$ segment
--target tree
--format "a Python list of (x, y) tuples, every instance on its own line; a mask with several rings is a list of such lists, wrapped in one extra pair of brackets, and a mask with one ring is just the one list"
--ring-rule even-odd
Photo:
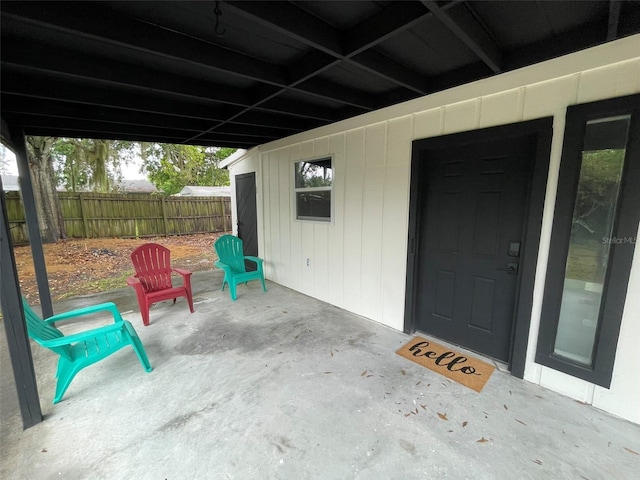
[(57, 180), (51, 156), (55, 138), (51, 137), (27, 136), (26, 141), (29, 169), (33, 186), (34, 198), (38, 217), (39, 229), (41, 233), (41, 240), (45, 243), (53, 243), (66, 236), (62, 214), (57, 195)]
[(233, 153), (236, 149), (185, 145), (163, 144), (141, 144), (143, 167), (149, 178), (159, 190), (168, 195), (179, 193), (186, 185), (203, 186), (216, 186), (229, 185), (228, 171), (219, 168), (219, 162)]
[(131, 161), (136, 153), (137, 147), (135, 143), (112, 140), (76, 139), (61, 138), (56, 141), (53, 148), (53, 156), (59, 183), (70, 191), (92, 191), (104, 193), (117, 190), (119, 182), (122, 178), (121, 166)]
[(7, 157), (7, 149), (4, 145), (0, 143), (0, 173), (4, 174), (8, 173), (9, 169), (9, 160)]

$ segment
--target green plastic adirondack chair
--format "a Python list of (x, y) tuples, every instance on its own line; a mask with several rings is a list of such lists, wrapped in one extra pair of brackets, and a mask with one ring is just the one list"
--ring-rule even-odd
[[(215, 262), (215, 266), (224, 270), (224, 277), (222, 285), (222, 291), (228, 283), (232, 300), (235, 301), (237, 297), (236, 292), (237, 283), (246, 283), (252, 280), (261, 280), (263, 291), (267, 292), (263, 270), (263, 259), (252, 256), (245, 256), (243, 250), (243, 243), (241, 239), (232, 235), (223, 235), (213, 244), (219, 260)], [(251, 261), (255, 263), (257, 268), (255, 271), (246, 271), (245, 260)]]
[[(59, 355), (56, 377), (57, 381), (54, 404), (60, 401), (75, 376), (80, 370), (105, 358), (126, 346), (131, 345), (146, 371), (150, 373), (152, 369), (143, 346), (136, 332), (131, 323), (123, 319), (115, 304), (110, 302), (78, 309), (55, 315), (43, 320), (32, 310), (27, 301), (23, 298), (23, 304), (27, 326), (29, 336), (42, 346), (51, 350)], [(52, 323), (80, 317), (105, 311), (112, 314), (114, 320), (113, 324), (65, 336), (61, 331), (51, 325)]]

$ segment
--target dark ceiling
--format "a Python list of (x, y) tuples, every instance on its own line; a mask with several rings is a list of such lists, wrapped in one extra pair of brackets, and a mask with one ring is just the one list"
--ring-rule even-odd
[(640, 32), (640, 1), (212, 1), (22, 2), (1, 1), (1, 115), (8, 125), (32, 135), (119, 139), (247, 148), (336, 121)]

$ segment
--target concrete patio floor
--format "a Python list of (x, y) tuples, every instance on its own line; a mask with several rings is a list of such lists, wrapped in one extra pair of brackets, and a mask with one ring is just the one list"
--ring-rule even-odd
[[(32, 343), (37, 379), (45, 421), (23, 432), (4, 333), (1, 342), (1, 479), (9, 479), (341, 479), (640, 479), (640, 427), (509, 375), (500, 365), (480, 394), (405, 359), (394, 352), (412, 337), (269, 282), (266, 294), (256, 281), (239, 288), (238, 300), (232, 303), (227, 291), (220, 293), (221, 271), (193, 274), (195, 313), (189, 314), (184, 298), (152, 307), (150, 327), (143, 327), (132, 291), (124, 289), (55, 304), (55, 312), (104, 301), (114, 301), (141, 336), (154, 370), (146, 374), (130, 347), (80, 372), (59, 404), (52, 405), (56, 356)], [(92, 319), (90, 325), (104, 324)]]

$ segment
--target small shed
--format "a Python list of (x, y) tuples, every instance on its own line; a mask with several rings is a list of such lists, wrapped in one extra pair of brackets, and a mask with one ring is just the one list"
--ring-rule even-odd
[(181, 196), (203, 196), (226, 197), (231, 197), (231, 186), (186, 186), (176, 195)]
[(7, 191), (19, 191), (20, 187), (19, 186), (18, 176), (14, 175), (1, 175), (2, 185), (2, 190)]

